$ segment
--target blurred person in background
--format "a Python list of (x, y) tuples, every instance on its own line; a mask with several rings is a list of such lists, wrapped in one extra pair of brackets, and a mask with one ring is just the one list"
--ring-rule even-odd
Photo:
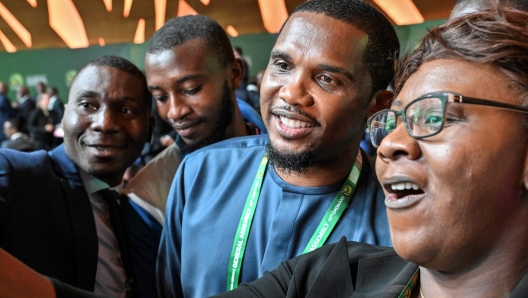
[(12, 149), (20, 151), (28, 152), (36, 150), (35, 143), (24, 133), (20, 129), (20, 120), (17, 118), (11, 118), (5, 122), (3, 127), (5, 136), (6, 135), (7, 139), (1, 143), (1, 148)]
[(51, 96), (45, 92), (37, 103), (37, 108), (33, 110), (30, 114), (27, 125), (29, 133), (30, 138), (35, 142), (37, 150), (51, 150), (53, 147), (53, 133), (58, 119), (54, 112), (48, 110), (49, 101)]
[[(0, 80), (0, 124), (3, 128), (3, 124), (9, 119), (16, 116), (16, 110), (12, 107), (10, 99), (7, 96), (8, 89), (8, 85)], [(3, 131), (0, 131), (0, 142), (2, 142), (7, 139)]]

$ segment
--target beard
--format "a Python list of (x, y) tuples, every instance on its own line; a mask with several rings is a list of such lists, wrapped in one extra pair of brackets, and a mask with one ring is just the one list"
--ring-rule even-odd
[[(271, 139), (268, 139), (266, 146), (266, 154), (268, 155), (270, 162), (275, 169), (283, 170), (287, 174), (302, 174), (306, 172), (314, 163), (315, 153), (311, 151), (307, 152), (286, 152), (278, 150), (272, 143)], [(283, 106), (282, 109), (293, 111), (297, 113), (301, 113), (301, 111), (295, 107), (291, 106)], [(269, 107), (268, 115), (266, 119), (269, 125), (272, 117), (272, 109), (273, 108)]]
[(271, 163), (275, 169), (281, 170), (288, 174), (302, 174), (306, 172), (314, 163), (314, 159), (315, 155), (314, 152), (302, 152), (298, 153), (294, 152), (283, 152), (274, 147), (270, 139), (269, 139), (266, 145), (266, 153), (268, 156)]
[(181, 142), (178, 145), (182, 151), (187, 152), (192, 152), (196, 150), (214, 143), (221, 141), (225, 139), (225, 132), (227, 128), (231, 123), (233, 118), (234, 112), (234, 105), (231, 97), (232, 95), (226, 80), (224, 83), (221, 99), (221, 105), (218, 120), (214, 128), (209, 135), (202, 140), (193, 144), (189, 144), (185, 142), (182, 138), (180, 138)]

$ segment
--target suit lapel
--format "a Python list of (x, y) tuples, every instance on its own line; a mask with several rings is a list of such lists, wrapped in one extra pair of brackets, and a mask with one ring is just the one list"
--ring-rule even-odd
[(67, 155), (64, 149), (64, 145), (62, 145), (49, 152), (50, 157), (54, 162), (55, 169), (61, 178), (61, 183), (66, 197), (66, 201), (70, 212), (70, 220), (74, 235), (74, 239), (76, 248), (77, 283), (80, 288), (93, 290), (94, 286), (98, 260), (98, 241), (94, 218), (91, 204), (83, 184), (78, 173), (75, 165)]
[(358, 269), (356, 285), (356, 291), (353, 297), (397, 297), (402, 292), (406, 285), (418, 268), (416, 264), (410, 263), (402, 259), (394, 253), (378, 254), (371, 257), (361, 258), (358, 263)]
[(332, 293), (332, 297), (350, 297), (354, 291), (354, 285), (353, 287), (348, 257), (348, 252), (346, 242), (343, 237), (328, 257), (322, 268), (306, 296), (308, 298), (327, 297), (328, 293)]
[(526, 272), (514, 289), (510, 296), (512, 298), (522, 298), (527, 297), (528, 293), (528, 272)]

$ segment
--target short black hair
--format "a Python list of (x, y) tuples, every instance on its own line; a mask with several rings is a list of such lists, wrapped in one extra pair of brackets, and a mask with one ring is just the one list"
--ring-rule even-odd
[(126, 72), (139, 79), (142, 83), (143, 95), (146, 99), (147, 108), (150, 115), (152, 107), (152, 96), (148, 88), (145, 75), (134, 64), (128, 60), (122, 57), (110, 55), (105, 55), (92, 60), (89, 62), (79, 70), (73, 79), (70, 85), (73, 85), (78, 75), (86, 68), (92, 66), (105, 66), (115, 68)]
[(149, 42), (147, 52), (153, 54), (161, 52), (182, 44), (189, 40), (196, 38), (201, 38), (206, 42), (208, 50), (212, 52), (219, 60), (222, 64), (226, 66), (230, 64), (234, 61), (234, 56), (231, 44), (227, 35), (223, 28), (215, 20), (203, 15), (189, 15), (187, 16), (172, 18), (162, 26), (159, 30), (155, 32)]
[(508, 6), (524, 11), (528, 11), (528, 0), (457, 0), (455, 4), (455, 7), (459, 5), (469, 3), (474, 4), (489, 3), (490, 7), (500, 6)]
[(243, 49), (240, 47), (236, 46), (234, 47), (233, 47), (236, 52), (241, 56), (243, 56)]
[(399, 94), (407, 81), (424, 63), (442, 59), (455, 59), (472, 63), (476, 65), (490, 65), (500, 72), (509, 80), (511, 88), (519, 92), (519, 98), (524, 101), (523, 106), (528, 106), (528, 13), (509, 7), (500, 8), (496, 6), (494, 10), (488, 10), (465, 14), (446, 23), (430, 30), (416, 50), (411, 54), (403, 56), (397, 67), (395, 95)]
[(396, 61), (400, 45), (395, 30), (383, 13), (360, 0), (311, 0), (305, 2), (297, 7), (293, 13), (304, 12), (319, 13), (345, 22), (354, 26), (368, 35), (368, 42), (363, 54), (363, 60), (371, 77), (372, 85), (372, 94), (379, 90), (384, 90), (387, 88), (394, 76), (394, 61)]
[(6, 122), (10, 122), (9, 123), (10, 128), (13, 128), (17, 130), (18, 131), (20, 131), (21, 126), (20, 119), (16, 118), (11, 118), (6, 121)]

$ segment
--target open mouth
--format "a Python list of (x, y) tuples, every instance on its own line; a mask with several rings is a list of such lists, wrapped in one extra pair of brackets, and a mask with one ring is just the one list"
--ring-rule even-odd
[(424, 192), (417, 184), (410, 182), (397, 182), (399, 183), (395, 183), (387, 184), (385, 185), (385, 189), (391, 194), (396, 195), (396, 199), (400, 199), (408, 196), (419, 195), (424, 194)]

